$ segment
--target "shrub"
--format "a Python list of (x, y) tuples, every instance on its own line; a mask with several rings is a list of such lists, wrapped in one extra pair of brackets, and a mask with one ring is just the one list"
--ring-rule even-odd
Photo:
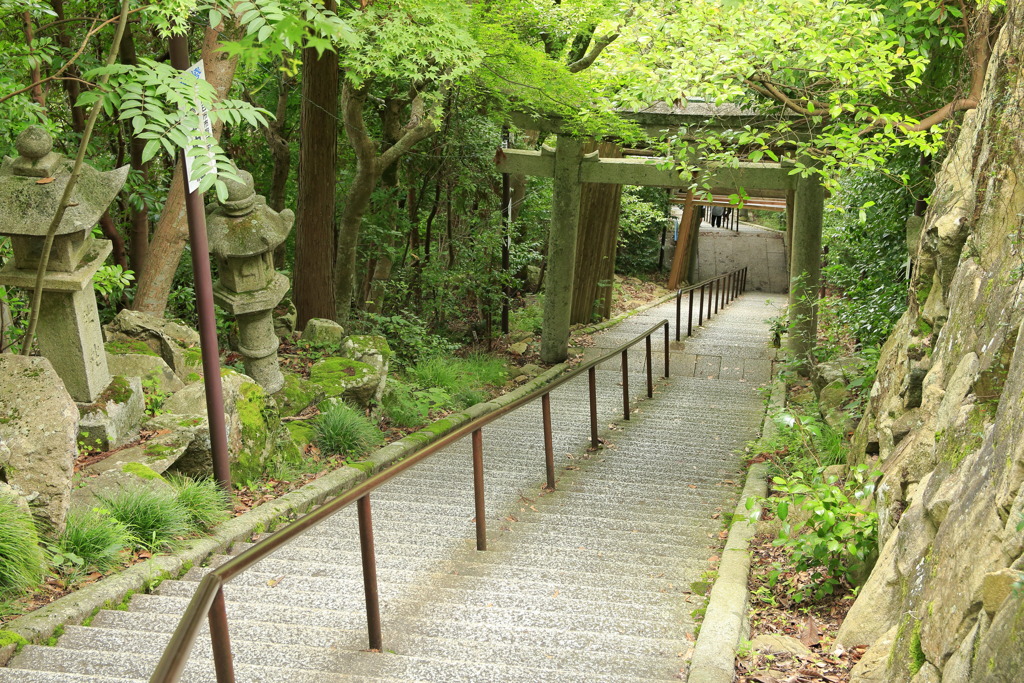
[(505, 382), (507, 371), (504, 361), (484, 354), (474, 354), (465, 359), (435, 357), (421, 361), (409, 368), (408, 374), (415, 383), (424, 388), (440, 388), (453, 398), (451, 407), (464, 408), (487, 399), (487, 393), (481, 389), (488, 385), (499, 385)]
[(40, 539), (31, 515), (18, 506), (11, 497), (0, 495), (0, 596), (13, 594), (35, 585), (42, 578), (44, 563), (44, 555), (39, 543)]
[(408, 369), (407, 373), (414, 382), (423, 387), (439, 387), (453, 394), (464, 387), (465, 381), (455, 360), (450, 358), (432, 357), (418, 362)]
[(174, 475), (167, 478), (177, 495), (177, 501), (185, 510), (188, 516), (189, 525), (197, 531), (205, 531), (226, 520), (231, 516), (228, 511), (232, 505), (231, 496), (212, 479), (196, 480), (182, 475)]
[[(808, 572), (812, 588), (795, 589), (790, 592), (793, 599), (799, 602), (806, 599), (809, 589), (817, 600), (834, 593), (843, 583), (854, 585), (856, 576), (865, 574), (877, 548), (877, 514), (861, 504), (873, 489), (872, 481), (880, 472), (869, 472), (867, 465), (857, 465), (851, 472), (845, 484), (840, 485), (834, 477), (828, 482), (811, 480), (798, 471), (788, 478), (773, 477), (774, 489), (781, 494), (781, 498), (771, 498), (764, 502), (774, 505), (776, 515), (783, 524), (778, 537), (773, 543), (788, 549), (797, 572)], [(769, 574), (769, 585), (773, 586), (779, 575), (778, 570)], [(755, 499), (749, 499), (746, 505), (751, 508)], [(800, 510), (804, 514), (793, 514), (793, 510)]]
[(443, 388), (435, 387), (421, 389), (394, 377), (388, 381), (388, 389), (382, 398), (381, 406), (383, 414), (392, 425), (403, 428), (417, 427), (425, 423), (429, 418), (429, 414), (432, 409), (445, 409), (452, 406), (452, 398)]
[(130, 532), (133, 547), (154, 551), (166, 548), (173, 548), (181, 537), (188, 535), (191, 530), (188, 511), (181, 505), (173, 492), (164, 490), (152, 490), (139, 487), (120, 490), (112, 496), (96, 496), (112, 518), (122, 523)]
[(93, 567), (100, 571), (105, 571), (119, 564), (121, 552), (133, 544), (132, 534), (124, 524), (103, 511), (97, 510), (73, 511), (69, 513), (64, 531), (58, 539), (56, 545), (57, 552), (51, 560), (62, 570), (62, 565), (75, 569), (83, 569)]
[(382, 435), (373, 423), (353, 407), (341, 402), (336, 402), (315, 420), (314, 427), (316, 433), (315, 444), (325, 453), (343, 455), (349, 458), (358, 458), (368, 453), (370, 449), (382, 441)]

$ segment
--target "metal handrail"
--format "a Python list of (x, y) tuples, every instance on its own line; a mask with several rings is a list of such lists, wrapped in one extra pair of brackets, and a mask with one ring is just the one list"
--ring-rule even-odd
[(714, 308), (714, 314), (746, 290), (747, 278), (747, 267), (743, 267), (704, 281), (679, 289), (676, 295), (676, 326), (675, 341), (681, 341), (681, 310), (682, 294), (689, 292), (687, 327), (687, 337), (692, 336), (695, 292), (699, 289), (700, 295), (698, 314), (698, 326), (702, 326), (705, 318), (705, 288), (708, 292), (706, 317), (710, 320), (712, 316), (712, 304)]
[(553, 490), (555, 485), (549, 392), (584, 372), (588, 372), (592, 447), (598, 447), (596, 396), (596, 367), (617, 354), (621, 354), (623, 387), (623, 418), (628, 421), (630, 412), (627, 351), (642, 340), (646, 341), (647, 395), (653, 398), (652, 335), (660, 328), (664, 327), (664, 376), (669, 378), (670, 350), (669, 322), (666, 318), (636, 337), (596, 359), (584, 363), (547, 384), (459, 427), (430, 444), (257, 543), (213, 570), (203, 578), (164, 651), (151, 678), (150, 683), (174, 683), (181, 678), (205, 615), (209, 620), (217, 683), (234, 683), (234, 674), (223, 588), (225, 584), (299, 535), (356, 502), (358, 516), (370, 649), (379, 651), (382, 646), (369, 494), (394, 477), (468, 435), (472, 434), (477, 546), (478, 550), (486, 550), (486, 535), (483, 488), (482, 428), (539, 397), (542, 401), (547, 486)]

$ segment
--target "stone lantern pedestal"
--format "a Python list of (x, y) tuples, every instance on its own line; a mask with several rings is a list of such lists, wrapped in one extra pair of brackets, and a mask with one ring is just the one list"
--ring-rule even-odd
[[(128, 166), (109, 172), (100, 172), (84, 164), (79, 181), (71, 197), (71, 202), (57, 231), (44, 279), (38, 326), (38, 341), (41, 354), (47, 358), (73, 398), (82, 403), (94, 402), (111, 382), (104, 348), (95, 295), (91, 286), (92, 279), (112, 250), (110, 241), (94, 239), (89, 232), (126, 181)], [(6, 158), (0, 168), (0, 235), (11, 236), (14, 259), (0, 271), (0, 284), (34, 290), (36, 274), (47, 230), (70, 177), (72, 162), (52, 152), (52, 138), (41, 128), (32, 125), (17, 138), (18, 158)]]
[(246, 373), (252, 377), (270, 394), (277, 393), (284, 385), (277, 358), (279, 340), (274, 330), (272, 312), (285, 295), (290, 285), (287, 277), (274, 271), (273, 252), (286, 238), (294, 221), (294, 213), (287, 209), (278, 213), (266, 206), (265, 198), (255, 194), (252, 177), (247, 171), (239, 171), (243, 183), (228, 182), (228, 199), (207, 212), (210, 250), (217, 260), (219, 277), (213, 288), (215, 302), (236, 317), (238, 325), (239, 350), (243, 356)]

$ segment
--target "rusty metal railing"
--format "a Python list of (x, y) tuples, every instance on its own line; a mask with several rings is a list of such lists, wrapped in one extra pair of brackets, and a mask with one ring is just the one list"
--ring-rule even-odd
[(382, 640), (370, 501), (369, 494), (394, 477), (468, 435), (472, 441), (477, 550), (486, 551), (486, 523), (484, 509), (482, 428), (539, 397), (541, 398), (547, 487), (555, 489), (555, 475), (550, 404), (550, 392), (584, 372), (588, 373), (590, 408), (590, 434), (592, 448), (599, 445), (597, 420), (596, 367), (616, 355), (621, 354), (623, 393), (623, 420), (630, 419), (630, 401), (627, 350), (645, 339), (647, 397), (653, 397), (652, 336), (660, 328), (664, 328), (664, 376), (669, 378), (670, 360), (670, 333), (668, 320), (662, 320), (628, 342), (595, 359), (582, 364), (551, 382), (489, 413), (468, 422), (385, 470), (257, 543), (207, 574), (200, 583), (150, 679), (151, 683), (173, 683), (180, 680), (205, 616), (209, 621), (217, 683), (234, 683), (234, 674), (223, 587), (231, 580), (293, 539), (324, 521), (356, 501), (370, 649), (382, 650)]
[[(746, 290), (747, 278), (747, 267), (743, 267), (716, 277), (683, 288), (678, 291), (676, 297), (676, 324), (675, 341), (681, 341), (681, 323), (682, 301), (683, 295), (689, 293), (686, 331), (687, 337), (692, 336), (695, 295), (699, 290), (698, 319), (698, 326), (702, 326), (705, 318), (709, 320), (722, 308)], [(705, 290), (707, 290), (707, 308), (705, 317)]]

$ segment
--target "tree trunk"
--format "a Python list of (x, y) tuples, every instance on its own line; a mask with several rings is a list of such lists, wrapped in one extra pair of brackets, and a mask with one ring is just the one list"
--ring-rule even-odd
[[(133, 309), (157, 315), (163, 315), (179, 261), (188, 237), (188, 226), (185, 214), (184, 170), (180, 159), (175, 166), (163, 212), (153, 234), (146, 266), (138, 279), (138, 288), (133, 305)], [(202, 56), (205, 62), (207, 81), (215, 88), (218, 98), (224, 98), (232, 83), (237, 63), (237, 57), (230, 57), (218, 51), (220, 31), (216, 29), (206, 28), (202, 49)], [(214, 137), (219, 140), (223, 124), (217, 121), (213, 128)], [(237, 39), (236, 35), (225, 34), (228, 39)]]
[[(131, 229), (129, 247), (129, 258), (131, 267), (138, 277), (144, 272), (148, 253), (150, 234), (150, 222), (147, 208), (144, 203), (141, 207), (130, 209)], [(142, 161), (142, 156), (146, 142), (133, 134), (133, 127), (129, 125), (123, 126), (129, 136), (129, 156), (132, 169), (140, 172), (147, 176), (149, 164)], [(120, 59), (123, 64), (137, 65), (137, 56), (130, 23), (126, 26), (124, 36), (119, 47), (120, 53)]]
[[(593, 323), (595, 315), (603, 320), (610, 315), (614, 278), (614, 267), (622, 189), (621, 185), (586, 183), (581, 187), (581, 208), (576, 249), (575, 270), (570, 323)], [(582, 152), (587, 153), (598, 150), (601, 158), (621, 158), (621, 148), (617, 143), (604, 142), (599, 144), (591, 142), (585, 145)]]
[[(293, 282), (293, 298), (297, 311), (297, 327), (302, 330), (311, 318), (332, 319), (335, 315), (335, 302), (333, 284), (336, 219), (337, 121), (339, 86), (338, 58), (335, 52), (325, 52), (318, 58), (315, 48), (303, 50), (302, 95), (300, 130), (295, 258)], [(333, 10), (334, 4), (332, 0), (327, 6)]]
[[(67, 78), (60, 81), (68, 97), (72, 120), (72, 129), (79, 134), (84, 130), (86, 117), (84, 108), (75, 106), (81, 90), (80, 83), (76, 79), (81, 75), (76, 65), (70, 65), (66, 72)], [(69, 53), (73, 52), (71, 37), (65, 29), (68, 24), (58, 24), (55, 26), (56, 32), (56, 38), (62, 49)], [(64, 4), (63, 0), (50, 0), (50, 4), (58, 21), (65, 20)], [(128, 39), (130, 24), (126, 28), (125, 38)]]

